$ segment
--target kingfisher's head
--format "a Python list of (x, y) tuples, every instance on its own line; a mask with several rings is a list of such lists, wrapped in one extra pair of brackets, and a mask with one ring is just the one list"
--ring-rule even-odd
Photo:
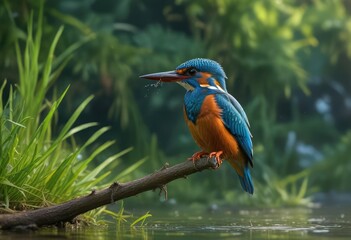
[(196, 88), (201, 88), (218, 89), (226, 92), (226, 85), (225, 81), (227, 77), (220, 64), (215, 61), (209, 59), (199, 58), (189, 60), (179, 65), (175, 70), (171, 71), (148, 74), (139, 77), (143, 78), (165, 82), (177, 82), (185, 88), (190, 91), (194, 90)]

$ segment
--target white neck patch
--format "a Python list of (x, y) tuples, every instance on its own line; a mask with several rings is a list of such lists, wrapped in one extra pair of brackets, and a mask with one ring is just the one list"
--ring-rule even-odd
[(200, 84), (200, 87), (202, 87), (213, 90), (220, 90), (221, 92), (225, 92), (219, 85), (213, 86), (212, 86), (208, 84)]
[(187, 83), (179, 81), (177, 83), (183, 87), (187, 90), (191, 91), (194, 90), (194, 87), (193, 87)]
[[(222, 89), (219, 85), (213, 86), (212, 86), (208, 84), (200, 84), (200, 88), (201, 87), (213, 90), (220, 90), (221, 92), (225, 92), (223, 88)], [(190, 84), (180, 81), (176, 82), (187, 90), (190, 91), (194, 90), (194, 86), (193, 88)]]

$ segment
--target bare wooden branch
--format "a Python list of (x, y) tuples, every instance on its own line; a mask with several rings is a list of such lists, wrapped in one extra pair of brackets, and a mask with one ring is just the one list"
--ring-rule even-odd
[(11, 214), (6, 214), (0, 215), (0, 229), (9, 229), (14, 227), (23, 226), (37, 227), (57, 224), (67, 222), (72, 222), (75, 217), (86, 212), (122, 199), (130, 197), (149, 190), (160, 189), (167, 192), (165, 187), (167, 183), (179, 178), (185, 178), (189, 175), (210, 168), (217, 168), (217, 163), (214, 158), (208, 159), (206, 157), (198, 160), (194, 163), (191, 161), (186, 161), (171, 167), (164, 167), (158, 171), (136, 180), (125, 183), (114, 183), (108, 188), (101, 190), (94, 190), (88, 195), (57, 205), (34, 210)]

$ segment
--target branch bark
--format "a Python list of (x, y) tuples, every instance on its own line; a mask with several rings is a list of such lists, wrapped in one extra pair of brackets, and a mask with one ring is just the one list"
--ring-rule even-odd
[(6, 214), (0, 215), (0, 229), (8, 229), (21, 226), (25, 227), (27, 226), (38, 227), (50, 225), (55, 225), (59, 223), (70, 222), (79, 215), (91, 210), (117, 201), (143, 192), (160, 188), (162, 192), (165, 188), (166, 184), (176, 179), (185, 177), (196, 172), (211, 168), (213, 169), (217, 167), (217, 161), (213, 158), (209, 159), (205, 157), (198, 160), (194, 163), (191, 161), (186, 161), (171, 167), (164, 167), (158, 171), (141, 178), (125, 183), (114, 183), (108, 188), (91, 192), (89, 195), (81, 197), (53, 206), (12, 214)]

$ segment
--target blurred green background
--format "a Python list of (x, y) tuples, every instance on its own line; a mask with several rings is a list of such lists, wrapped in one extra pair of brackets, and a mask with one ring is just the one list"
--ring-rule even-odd
[[(173, 84), (156, 86), (138, 76), (152, 72), (172, 70), (181, 63), (195, 57), (211, 58), (221, 63), (228, 77), (227, 89), (242, 104), (249, 118), (254, 139), (254, 167), (252, 171), (256, 193), (251, 197), (242, 191), (235, 172), (224, 164), (218, 171), (207, 171), (170, 184), (168, 196), (180, 204), (203, 203), (266, 205), (274, 206), (308, 204), (316, 192), (350, 192), (349, 175), (351, 171), (351, 16), (351, 2), (335, 0), (293, 1), (229, 0), (154, 0), (150, 1), (130, 0), (87, 0), (81, 1), (62, 0), (58, 1), (46, 1), (44, 8), (40, 60), (46, 56), (57, 29), (64, 25), (64, 30), (58, 43), (54, 57), (76, 42), (85, 42), (74, 51), (58, 78), (51, 84), (47, 94), (48, 99), (70, 87), (60, 107), (55, 129), (60, 129), (80, 104), (91, 94), (95, 96), (78, 120), (78, 124), (89, 122), (98, 122), (100, 126), (112, 126), (100, 141), (117, 140), (110, 151), (116, 152), (133, 146), (132, 151), (122, 157), (121, 164), (126, 169), (142, 158), (149, 157), (142, 165), (127, 175), (129, 179), (140, 177), (161, 168), (166, 161), (172, 165), (184, 161), (199, 149), (193, 141), (183, 120), (182, 103), (185, 89)], [(7, 2), (10, 12), (0, 3), (0, 81), (7, 79), (8, 84), (5, 89), (4, 102), (9, 95), (11, 84), (17, 84), (19, 76), (14, 43), (17, 38), (23, 49), (27, 35), (27, 26), (31, 13), (38, 14), (41, 1), (17, 0)], [(148, 193), (129, 200), (137, 204), (147, 201), (151, 204), (158, 196), (154, 193)], [(78, 145), (96, 130), (90, 129), (74, 137)], [(83, 158), (88, 156), (99, 146), (99, 141), (82, 153)], [(122, 168), (111, 168), (112, 173), (106, 181), (111, 183)], [(90, 164), (97, 167), (109, 153), (97, 157)], [(34, 20), (34, 29), (38, 28)]]

